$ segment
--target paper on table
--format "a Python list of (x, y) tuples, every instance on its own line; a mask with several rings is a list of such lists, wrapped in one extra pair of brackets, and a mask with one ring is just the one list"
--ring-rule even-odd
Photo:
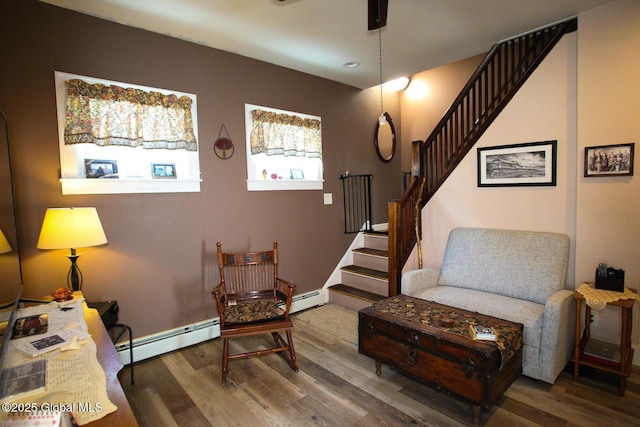
[(30, 337), (17, 340), (15, 348), (33, 357), (58, 349), (72, 342), (75, 336), (80, 341), (89, 337), (89, 334), (78, 329), (62, 329), (55, 332), (48, 333), (37, 337)]

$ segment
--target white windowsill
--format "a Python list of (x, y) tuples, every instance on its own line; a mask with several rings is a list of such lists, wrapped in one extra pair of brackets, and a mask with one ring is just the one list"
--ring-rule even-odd
[(200, 192), (200, 185), (201, 179), (103, 179), (67, 178), (61, 178), (62, 190), (62, 195), (91, 194), (113, 194), (136, 193), (162, 193), (185, 192)]
[(323, 180), (247, 180), (247, 191), (267, 191), (290, 190), (323, 190)]

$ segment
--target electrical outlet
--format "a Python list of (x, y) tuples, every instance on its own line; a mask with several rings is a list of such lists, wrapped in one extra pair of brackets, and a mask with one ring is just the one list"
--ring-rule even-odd
[(329, 205), (333, 204), (332, 195), (332, 193), (324, 193), (323, 195), (324, 199), (324, 203), (325, 205)]
[(598, 313), (597, 312), (592, 310), (591, 313), (591, 326), (596, 326), (597, 324), (598, 317)]

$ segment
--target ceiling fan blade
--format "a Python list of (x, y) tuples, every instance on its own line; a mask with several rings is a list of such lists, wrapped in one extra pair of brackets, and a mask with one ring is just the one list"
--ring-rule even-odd
[(388, 0), (368, 0), (368, 30), (372, 30), (380, 28), (386, 26), (387, 20)]

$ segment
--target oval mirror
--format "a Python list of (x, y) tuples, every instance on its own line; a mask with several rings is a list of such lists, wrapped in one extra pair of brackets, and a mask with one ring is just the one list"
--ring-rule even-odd
[(386, 112), (383, 114), (386, 120), (383, 124), (380, 119), (376, 125), (375, 136), (375, 144), (376, 152), (380, 160), (385, 163), (391, 161), (395, 152), (396, 144), (396, 138), (395, 129), (390, 115)]

